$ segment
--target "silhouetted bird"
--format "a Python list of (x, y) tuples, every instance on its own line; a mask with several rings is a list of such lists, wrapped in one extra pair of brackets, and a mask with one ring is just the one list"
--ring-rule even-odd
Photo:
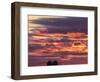
[(59, 62), (55, 61), (54, 60), (53, 65), (58, 65), (58, 63)]
[(52, 61), (48, 61), (47, 64), (48, 65), (52, 65)]

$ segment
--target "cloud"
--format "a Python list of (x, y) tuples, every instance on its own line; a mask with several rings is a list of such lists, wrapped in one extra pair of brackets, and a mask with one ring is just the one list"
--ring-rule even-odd
[(58, 18), (60, 17), (56, 18), (43, 18), (36, 20), (31, 20), (30, 24), (31, 23), (34, 24), (38, 24), (43, 26), (47, 28), (48, 28), (48, 31), (49, 33), (53, 33), (56, 32), (54, 33), (59, 32), (64, 32), (62, 33), (67, 32), (82, 32), (87, 33), (87, 25), (88, 21), (87, 23), (88, 19), (85, 17), (66, 17), (60, 18), (62, 17)]

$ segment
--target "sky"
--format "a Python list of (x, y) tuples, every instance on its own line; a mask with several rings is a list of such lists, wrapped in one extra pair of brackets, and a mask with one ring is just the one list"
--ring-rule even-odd
[(28, 52), (29, 60), (28, 58), (29, 64), (27, 65), (32, 66), (37, 66), (37, 65), (41, 66), (45, 66), (46, 64), (49, 60), (52, 61), (56, 60), (57, 61), (59, 65), (76, 64), (86, 64), (87, 62), (88, 57), (87, 48), (87, 36), (88, 32), (87, 28), (88, 20), (86, 17), (78, 17), (60, 16), (39, 16), (29, 15), (28, 18)]

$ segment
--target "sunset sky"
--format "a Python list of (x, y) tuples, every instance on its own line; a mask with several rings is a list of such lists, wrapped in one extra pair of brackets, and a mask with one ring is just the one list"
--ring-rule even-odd
[(86, 17), (77, 17), (53, 16), (37, 16), (32, 15), (28, 16), (28, 62), (29, 60), (28, 65), (31, 66), (46, 66), (46, 63), (49, 61), (57, 61), (59, 65), (63, 65), (78, 64), (85, 64), (89, 63), (87, 61), (88, 52), (87, 54), (87, 37), (88, 32), (87, 28), (88, 20)]

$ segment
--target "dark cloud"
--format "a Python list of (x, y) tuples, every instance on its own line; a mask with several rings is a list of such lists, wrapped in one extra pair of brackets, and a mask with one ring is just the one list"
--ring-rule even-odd
[(63, 32), (83, 32), (87, 33), (87, 27), (88, 19), (85, 17), (64, 17), (62, 18), (42, 18), (38, 20), (35, 20), (31, 21), (31, 23), (44, 25), (44, 26), (48, 28), (48, 32), (50, 33), (59, 32), (65, 33)]

